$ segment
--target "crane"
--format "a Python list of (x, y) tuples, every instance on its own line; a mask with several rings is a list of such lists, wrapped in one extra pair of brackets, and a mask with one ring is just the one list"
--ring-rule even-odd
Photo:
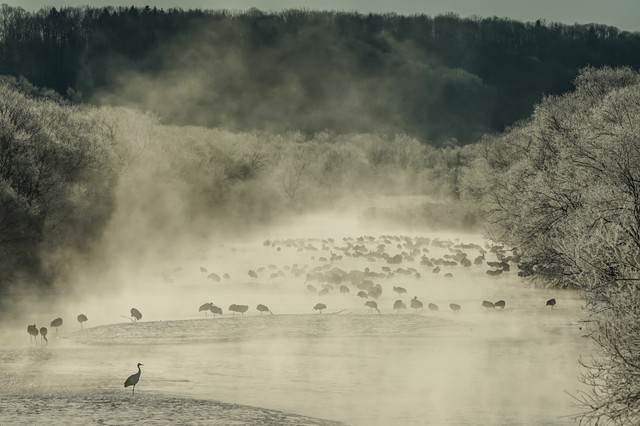
[(129, 386), (133, 386), (133, 388), (132, 395), (133, 395), (135, 391), (135, 387), (139, 380), (140, 379), (141, 371), (140, 367), (144, 365), (140, 363), (139, 363), (137, 364), (138, 372), (128, 377), (125, 382), (124, 385), (125, 388)]

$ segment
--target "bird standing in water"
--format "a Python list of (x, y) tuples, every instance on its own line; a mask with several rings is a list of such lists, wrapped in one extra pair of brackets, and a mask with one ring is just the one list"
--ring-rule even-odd
[(33, 338), (34, 340), (34, 337), (37, 344), (37, 339), (38, 333), (39, 335), (38, 329), (35, 324), (31, 325), (28, 325), (27, 329), (28, 333), (30, 336), (30, 342), (33, 342)]
[(138, 382), (140, 378), (141, 372), (140, 366), (144, 365), (138, 362), (137, 366), (138, 368), (138, 372), (128, 377), (124, 384), (124, 387), (133, 386), (132, 396), (134, 394), (135, 390), (135, 386)]

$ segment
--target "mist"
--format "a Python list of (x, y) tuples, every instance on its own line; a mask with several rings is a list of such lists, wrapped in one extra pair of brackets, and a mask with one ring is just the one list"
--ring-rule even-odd
[[(295, 28), (277, 44), (267, 36), (269, 19), (255, 19), (253, 32), (215, 32), (206, 19), (149, 51), (140, 65), (131, 66), (128, 55), (111, 55), (99, 85), (91, 57), (77, 75), (78, 87), (91, 88), (84, 104), (79, 92), (64, 97), (17, 78), (3, 78), (0, 95), (2, 173), (0, 231), (2, 308), (0, 337), (7, 348), (2, 359), (6, 389), (0, 396), (9, 407), (0, 420), (45, 422), (42, 412), (24, 414), (24, 399), (57, 406), (58, 420), (129, 422), (145, 414), (150, 420), (181, 417), (186, 422), (309, 424), (504, 424), (572, 423), (579, 413), (574, 397), (587, 389), (579, 380), (579, 358), (595, 350), (582, 321), (584, 308), (579, 291), (527, 286), (519, 268), (521, 251), (485, 238), (481, 191), (484, 181), (476, 166), (487, 157), (487, 145), (469, 143), (494, 130), (495, 93), (486, 79), (420, 48), (415, 41), (376, 32), (377, 49), (355, 38), (348, 43), (352, 56), (326, 42), (301, 46), (326, 34), (312, 25)], [(145, 364), (135, 394), (121, 384), (137, 363)], [(25, 333), (27, 323), (49, 328), (48, 342)], [(410, 93), (423, 93), (404, 104), (396, 100)], [(203, 308), (209, 302), (222, 309), (222, 315)], [(50, 325), (56, 317), (64, 320), (60, 328)], [(142, 312), (142, 319), (133, 318), (132, 307)], [(398, 79), (409, 82), (395, 93)], [(279, 68), (286, 59), (297, 67)], [(112, 411), (99, 401), (123, 408)], [(221, 13), (218, 24), (229, 23)]]

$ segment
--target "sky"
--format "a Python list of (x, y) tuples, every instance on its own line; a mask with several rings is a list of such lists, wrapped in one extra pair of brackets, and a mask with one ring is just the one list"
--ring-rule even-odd
[(297, 0), (126, 0), (0, 0), (11, 6), (19, 6), (29, 10), (39, 9), (45, 6), (61, 7), (66, 6), (143, 6), (147, 5), (166, 9), (176, 7), (185, 8), (245, 10), (254, 7), (266, 11), (273, 11), (304, 8), (315, 10), (338, 10), (381, 13), (392, 12), (399, 14), (414, 14), (423, 13), (431, 15), (453, 12), (465, 17), (476, 15), (483, 17), (491, 16), (506, 17), (523, 21), (534, 21), (538, 19), (569, 24), (578, 24), (596, 23), (614, 26), (627, 31), (640, 31), (640, 0), (448, 0)]

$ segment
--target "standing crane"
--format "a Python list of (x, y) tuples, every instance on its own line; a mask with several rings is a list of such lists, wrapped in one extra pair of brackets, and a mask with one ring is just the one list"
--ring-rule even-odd
[(86, 322), (88, 319), (86, 315), (82, 314), (81, 314), (77, 316), (77, 319), (81, 326), (81, 330), (83, 327), (83, 322)]
[(55, 327), (56, 329), (56, 337), (58, 333), (58, 327), (62, 325), (63, 323), (63, 322), (62, 318), (55, 318), (50, 324), (51, 327)]
[(139, 380), (140, 379), (141, 371), (140, 367), (144, 365), (140, 363), (139, 363), (137, 364), (138, 372), (128, 377), (125, 382), (124, 385), (125, 388), (129, 386), (133, 386), (133, 388), (132, 395), (133, 395), (135, 391), (135, 387)]
[(34, 342), (33, 341), (34, 338), (37, 344), (38, 329), (36, 325), (34, 324), (32, 325), (28, 325), (27, 330), (27, 331), (30, 336), (30, 342)]
[(199, 308), (199, 312), (205, 311), (205, 320), (207, 317), (207, 311), (210, 311), (213, 305), (213, 302), (207, 302), (209, 303), (202, 304)]
[[(41, 327), (39, 331), (41, 336), (44, 341), (48, 346), (48, 341), (47, 337), (48, 331), (46, 327)], [(41, 342), (42, 344), (42, 339)]]
[(131, 317), (135, 318), (136, 322), (137, 321), (141, 320), (142, 316), (142, 315), (139, 310), (138, 310), (135, 308), (131, 308), (130, 313), (131, 313)]
[(215, 315), (217, 314), (222, 315), (223, 313), (222, 309), (221, 308), (216, 306), (212, 304), (210, 308), (210, 310), (213, 314), (215, 319)]
[(322, 310), (326, 309), (326, 305), (322, 303), (317, 303), (313, 308), (313, 310), (318, 310), (321, 314), (322, 312)]
[(264, 312), (268, 312), (272, 314), (273, 314), (267, 306), (262, 304), (258, 304), (256, 308), (257, 310), (261, 312), (261, 316)]

